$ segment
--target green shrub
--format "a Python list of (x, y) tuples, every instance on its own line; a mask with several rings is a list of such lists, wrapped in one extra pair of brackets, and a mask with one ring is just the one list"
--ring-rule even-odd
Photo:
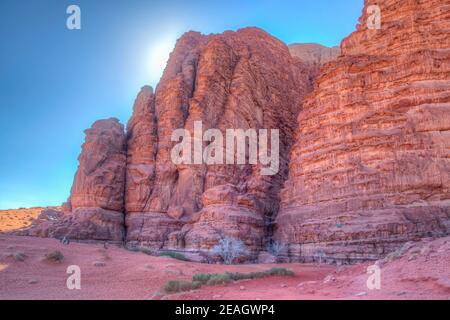
[(151, 249), (143, 247), (141, 247), (137, 249), (139, 250), (139, 251), (145, 254), (150, 255), (154, 255), (154, 253)]
[(192, 279), (194, 282), (198, 282), (204, 285), (204, 284), (212, 286), (212, 285), (216, 285), (228, 283), (234, 280), (235, 280), (232, 275), (233, 274), (226, 272), (228, 273), (222, 274), (198, 274), (194, 275)]
[(158, 255), (162, 256), (171, 257), (171, 258), (183, 261), (188, 261), (188, 260), (185, 256), (181, 254), (176, 252), (166, 251), (167, 252), (162, 252)]
[(235, 281), (241, 280), (250, 279), (250, 274), (241, 273), (237, 272), (232, 273), (230, 272), (225, 273), (228, 274), (231, 279)]
[(256, 279), (271, 276), (292, 276), (295, 274), (293, 272), (287, 269), (283, 268), (273, 268), (262, 272), (241, 273), (237, 272), (227, 272), (223, 274), (205, 274), (205, 273), (193, 275), (192, 282), (184, 281), (170, 281), (165, 284), (164, 289), (165, 293), (173, 293), (193, 290), (199, 288), (203, 285), (211, 286), (225, 284), (234, 281), (249, 279)]
[(205, 284), (210, 280), (213, 275), (214, 274), (196, 274), (192, 277), (192, 281), (195, 282), (199, 282), (203, 284)]
[(266, 275), (271, 276), (294, 276), (294, 273), (290, 270), (283, 268), (273, 268), (264, 272)]
[(46, 254), (45, 257), (48, 261), (59, 262), (60, 262), (64, 259), (64, 255), (59, 251), (57, 250)]
[(294, 274), (293, 272), (287, 269), (283, 268), (274, 268), (261, 272), (242, 273), (238, 272), (227, 272), (224, 274), (197, 274), (193, 276), (192, 280), (204, 284), (209, 284), (207, 285), (226, 283), (232, 281), (236, 281), (250, 279), (257, 279), (269, 276), (293, 276)]
[(209, 286), (225, 284), (230, 282), (233, 281), (229, 274), (225, 273), (227, 274), (216, 274), (212, 275), (210, 279), (208, 280), (206, 284)]
[(189, 291), (197, 289), (201, 287), (201, 283), (199, 282), (177, 281), (170, 281), (166, 283), (164, 287), (164, 291), (167, 293), (172, 293)]
[(251, 272), (249, 275), (249, 279), (257, 279), (262, 278), (268, 275), (264, 272)]

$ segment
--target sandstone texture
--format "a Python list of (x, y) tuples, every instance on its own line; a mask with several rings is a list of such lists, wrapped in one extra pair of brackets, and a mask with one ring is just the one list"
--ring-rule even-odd
[[(87, 131), (70, 197), (60, 212), (43, 212), (39, 224), (26, 231), (30, 235), (85, 240), (124, 241), (129, 247), (144, 247), (151, 252), (174, 250), (199, 261), (209, 261), (208, 254), (221, 238), (229, 236), (242, 240), (248, 249), (248, 257), (260, 262), (287, 261), (310, 261), (348, 263), (381, 258), (411, 240), (449, 235), (450, 226), (450, 7), (447, 1), (366, 0), (363, 14), (356, 31), (343, 41), (340, 48), (328, 48), (313, 44), (287, 46), (260, 29), (248, 28), (211, 35), (189, 32), (179, 39), (156, 89), (146, 86), (139, 93), (126, 129), (115, 119), (99, 120)], [(200, 162), (191, 165), (172, 161), (173, 147), (180, 142), (172, 140), (173, 132), (181, 129), (191, 134), (192, 144), (196, 143), (213, 158), (221, 151), (225, 156), (227, 143), (211, 152), (218, 138), (207, 140), (193, 135), (200, 122), (201, 133), (214, 128), (225, 137), (226, 129), (279, 129), (279, 167), (274, 175), (263, 175), (261, 162), (251, 163), (247, 153), (245, 164), (205, 164), (195, 147), (188, 152), (193, 161), (200, 156)], [(371, 5), (379, 5), (381, 12), (381, 29), (371, 29), (366, 22), (372, 18)], [(274, 241), (288, 252), (275, 257), (265, 252)], [(236, 158), (236, 149), (229, 153)]]
[[(281, 194), (281, 208), (276, 221), (275, 239), (290, 245), (291, 260), (353, 262), (378, 258), (396, 249), (405, 242), (427, 236), (442, 236), (450, 233), (450, 8), (445, 0), (415, 1), (392, 0), (380, 1), (366, 0), (364, 12), (356, 31), (341, 43), (342, 55), (336, 60), (324, 65), (316, 81), (315, 90), (306, 101), (298, 119), (296, 141), (291, 153), (289, 177)], [(381, 30), (369, 29), (366, 22), (369, 17), (366, 9), (377, 4), (381, 7)]]
[(110, 119), (106, 120), (100, 120), (94, 123), (91, 128), (85, 131), (85, 142), (82, 147), (82, 151), (79, 157), (79, 167), (74, 179), (69, 202), (72, 209), (88, 208), (97, 207), (107, 210), (122, 212), (124, 209), (123, 197), (125, 184), (126, 152), (126, 142), (124, 128), (116, 119)]
[(90, 129), (85, 130), (85, 139), (79, 159), (79, 166), (75, 176), (69, 200), (63, 206), (59, 214), (49, 214), (48, 210), (42, 213), (36, 226), (27, 231), (27, 235), (61, 238), (65, 237), (69, 239), (80, 240), (102, 240), (123, 241), (125, 233), (124, 228), (124, 200), (126, 160), (126, 140), (124, 128), (116, 119), (108, 119), (95, 122)]
[[(188, 32), (179, 39), (161, 80), (154, 94), (149, 88), (144, 88), (136, 101), (133, 114), (128, 124), (127, 137), (128, 150), (125, 201), (126, 215), (127, 241), (130, 245), (145, 246), (157, 249), (209, 250), (223, 236), (234, 236), (244, 241), (248, 247), (256, 252), (265, 245), (267, 221), (274, 218), (278, 209), (278, 193), (287, 176), (288, 154), (296, 125), (295, 119), (300, 109), (304, 96), (312, 90), (311, 68), (291, 56), (286, 45), (259, 29), (247, 28), (234, 32), (228, 31), (222, 34), (205, 36), (195, 32)], [(236, 165), (174, 164), (171, 159), (171, 150), (176, 143), (170, 140), (175, 129), (185, 129), (193, 134), (195, 122), (201, 121), (203, 132), (212, 128), (220, 130), (225, 137), (225, 129), (280, 129), (280, 168), (277, 174), (272, 176), (261, 176), (259, 165)]]

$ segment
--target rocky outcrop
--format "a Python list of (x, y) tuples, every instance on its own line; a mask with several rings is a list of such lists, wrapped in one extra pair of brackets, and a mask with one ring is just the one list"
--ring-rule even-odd
[(155, 160), (157, 149), (156, 120), (154, 110), (154, 100), (153, 89), (150, 87), (143, 87), (136, 100), (133, 110), (133, 114), (127, 126), (127, 155), (126, 178), (125, 203), (125, 210), (128, 212), (139, 212), (144, 211), (147, 205), (152, 191), (155, 172)]
[[(352, 262), (378, 258), (399, 247), (402, 243), (429, 235), (440, 236), (450, 233), (450, 40), (448, 33), (450, 25), (450, 10), (447, 2), (442, 0), (418, 1), (387, 0), (382, 2), (366, 0), (364, 13), (355, 32), (341, 43), (342, 56), (324, 66), (318, 78), (314, 92), (307, 100), (299, 116), (296, 142), (291, 154), (289, 178), (281, 194), (281, 209), (277, 219), (275, 239), (290, 245), (291, 260)], [(381, 8), (381, 30), (369, 29), (366, 22), (369, 17), (366, 9), (378, 3)]]
[[(133, 115), (128, 125), (128, 158), (127, 162), (126, 211), (127, 240), (130, 245), (147, 246), (156, 249), (208, 250), (222, 237), (230, 235), (243, 239), (248, 246), (256, 251), (263, 247), (268, 221), (277, 214), (278, 192), (287, 176), (287, 156), (296, 124), (295, 120), (304, 96), (312, 90), (309, 67), (291, 56), (286, 45), (261, 30), (254, 28), (247, 28), (234, 32), (228, 31), (222, 34), (205, 36), (195, 32), (186, 33), (178, 42), (154, 95), (149, 89), (144, 89), (137, 99)], [(185, 129), (193, 135), (195, 127), (200, 121), (202, 132), (212, 128), (217, 129), (225, 136), (226, 129), (280, 129), (280, 168), (275, 176), (262, 176), (260, 165), (190, 164), (174, 164), (171, 159), (171, 151), (177, 142), (171, 141), (172, 133), (177, 129)], [(201, 145), (204, 150), (208, 144), (201, 141)], [(195, 151), (190, 155), (195, 158)]]
[(297, 43), (289, 45), (289, 50), (291, 55), (298, 58), (305, 63), (312, 64), (322, 65), (328, 62), (332, 61), (336, 59), (340, 56), (341, 50), (339, 46), (331, 47), (322, 46), (322, 45), (314, 43), (308, 43), (300, 44)]
[[(86, 240), (125, 240), (129, 246), (181, 251), (200, 259), (224, 236), (242, 239), (255, 261), (271, 261), (274, 257), (280, 261), (322, 261), (346, 263), (380, 258), (408, 241), (428, 236), (442, 236), (450, 233), (450, 69), (449, 7), (444, 0), (414, 1), (386, 0), (379, 4), (381, 11), (381, 29), (369, 29), (367, 22), (373, 13), (366, 10), (379, 1), (366, 0), (364, 12), (356, 31), (341, 43), (341, 51), (312, 44), (287, 46), (260, 29), (250, 28), (208, 36), (189, 31), (179, 39), (157, 88), (143, 87), (137, 98), (126, 130), (114, 119), (98, 121), (87, 132), (69, 201), (64, 206), (64, 215), (30, 230), (28, 234)], [(244, 164), (235, 164), (238, 157), (236, 149), (228, 150), (227, 129), (255, 130), (258, 139), (262, 139), (260, 129), (279, 130), (279, 161), (270, 175), (262, 174), (268, 166), (245, 155)], [(188, 150), (173, 149), (179, 142), (176, 132), (189, 135), (192, 144)], [(275, 257), (263, 252), (273, 239), (284, 251)], [(219, 159), (231, 158), (233, 164), (216, 163), (205, 164), (204, 159)], [(183, 163), (172, 160), (174, 153), (193, 162)], [(273, 143), (269, 143), (265, 151), (275, 152)], [(245, 141), (247, 152), (253, 139)]]
[(39, 223), (28, 231), (29, 235), (61, 238), (65, 237), (78, 240), (102, 240), (123, 241), (124, 233), (124, 198), (126, 155), (126, 142), (124, 128), (116, 119), (108, 119), (95, 122), (90, 129), (85, 130), (85, 142), (82, 147), (82, 151), (79, 157), (79, 166), (75, 176), (69, 200), (64, 206), (64, 214), (57, 220), (47, 219), (47, 215), (44, 211), (43, 223)]
[(124, 128), (117, 119), (109, 119), (107, 120), (100, 120), (94, 123), (91, 128), (85, 131), (85, 142), (82, 147), (82, 151), (79, 157), (79, 167), (74, 179), (69, 202), (72, 210), (86, 208), (100, 208), (114, 211), (123, 212), (124, 208), (124, 197), (126, 157), (126, 142)]

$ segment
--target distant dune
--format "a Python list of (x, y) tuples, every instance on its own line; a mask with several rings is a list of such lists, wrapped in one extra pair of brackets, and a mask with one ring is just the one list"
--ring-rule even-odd
[(6, 232), (17, 231), (24, 228), (30, 227), (35, 220), (36, 220), (43, 210), (52, 208), (54, 209), (58, 209), (58, 207), (36, 207), (32, 208), (24, 208), (4, 210), (0, 210), (0, 232)]

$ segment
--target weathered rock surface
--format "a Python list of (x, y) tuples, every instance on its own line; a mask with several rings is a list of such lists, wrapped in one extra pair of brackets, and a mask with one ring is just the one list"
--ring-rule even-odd
[[(126, 213), (127, 239), (130, 245), (142, 245), (158, 249), (163, 248), (191, 250), (209, 250), (222, 236), (231, 235), (243, 239), (250, 248), (258, 251), (264, 244), (266, 222), (277, 213), (278, 192), (287, 175), (287, 156), (296, 124), (295, 120), (304, 96), (312, 90), (309, 67), (291, 56), (286, 45), (261, 30), (254, 28), (247, 28), (234, 32), (228, 31), (222, 34), (205, 36), (195, 32), (186, 33), (178, 42), (154, 95), (146, 88), (137, 99), (133, 115), (128, 125), (128, 150), (126, 195), (125, 199)], [(171, 149), (177, 142), (170, 141), (173, 131), (182, 128), (194, 133), (194, 122), (202, 121), (202, 132), (212, 128), (220, 130), (225, 137), (225, 129), (280, 129), (280, 168), (278, 174), (271, 176), (261, 176), (259, 165), (208, 165), (203, 164), (177, 165), (171, 161)]]
[(155, 174), (155, 160), (157, 149), (156, 120), (154, 110), (154, 100), (153, 89), (150, 87), (143, 87), (136, 100), (133, 110), (133, 114), (127, 126), (127, 155), (126, 178), (125, 203), (125, 208), (127, 212), (140, 212), (145, 210), (152, 191), (153, 181)]
[[(114, 241), (115, 242), (122, 242), (124, 237), (124, 216), (122, 212), (107, 210), (100, 208), (80, 208), (73, 211), (62, 216), (57, 220), (39, 221), (37, 225), (29, 230), (25, 235), (44, 237), (50, 237), (59, 239), (66, 238), (72, 240)], [(41, 220), (49, 217), (40, 217)]]
[(64, 206), (63, 212), (57, 220), (49, 219), (45, 211), (41, 220), (48, 220), (40, 223), (28, 230), (28, 234), (34, 236), (41, 236), (82, 240), (105, 240), (122, 241), (124, 236), (124, 198), (126, 155), (126, 142), (124, 128), (116, 119), (109, 119), (96, 121), (90, 129), (85, 130), (85, 142), (82, 147), (82, 151), (79, 157), (79, 167), (76, 173), (69, 200)]
[(376, 259), (397, 248), (404, 242), (429, 235), (440, 236), (450, 233), (450, 40), (448, 32), (450, 25), (450, 12), (448, 2), (443, 0), (417, 1), (378, 1), (366, 0), (365, 8), (379, 3), (382, 20), (381, 30), (369, 30), (366, 23), (368, 16), (365, 9), (356, 32), (342, 42), (342, 56), (324, 66), (318, 78), (314, 92), (307, 100), (300, 115), (296, 141), (291, 154), (289, 178), (281, 194), (281, 209), (277, 219), (275, 238), (290, 245), (290, 254), (293, 260), (354, 262), (359, 260)]
[(306, 63), (313, 64), (321, 65), (334, 60), (341, 55), (341, 50), (339, 46), (331, 47), (327, 47), (319, 44), (313, 43), (308, 43), (300, 44), (297, 43), (289, 45), (289, 50), (292, 56), (299, 58), (302, 61)]
[[(191, 31), (179, 39), (157, 88), (143, 87), (137, 98), (126, 130), (114, 119), (97, 121), (87, 132), (70, 198), (60, 213), (43, 217), (44, 222), (29, 230), (29, 234), (85, 240), (124, 240), (131, 246), (143, 246), (155, 251), (162, 249), (181, 251), (200, 260), (224, 235), (242, 239), (255, 261), (270, 239), (289, 246), (289, 253), (281, 259), (343, 263), (380, 258), (408, 241), (428, 236), (442, 236), (450, 233), (450, 39), (450, 10), (445, 0), (414, 1), (386, 0), (380, 4), (382, 19), (381, 30), (369, 30), (366, 23), (369, 16), (365, 10), (378, 1), (366, 0), (364, 12), (356, 32), (343, 41), (340, 50), (312, 44), (287, 46), (258, 28), (249, 28), (207, 36)], [(200, 121), (202, 132), (215, 128), (224, 135), (227, 129), (278, 129), (280, 138), (279, 169), (275, 175), (261, 175), (262, 164), (175, 164), (171, 158), (172, 149), (179, 141), (171, 141), (174, 130), (183, 129), (192, 134)], [(203, 151), (215, 141), (200, 142)], [(271, 258), (262, 254), (259, 261), (266, 261)], [(320, 70), (313, 92), (312, 85)], [(193, 160), (199, 154), (191, 151)]]
[(82, 147), (82, 151), (79, 157), (79, 167), (75, 177), (70, 196), (70, 205), (72, 209), (97, 207), (108, 210), (123, 212), (124, 208), (124, 202), (123, 198), (125, 183), (126, 153), (126, 142), (124, 128), (116, 119), (108, 119), (95, 122), (91, 128), (85, 131), (85, 142)]
[[(144, 245), (149, 247), (194, 250), (208, 250), (223, 236), (232, 235), (244, 240), (249, 247), (258, 250), (263, 246), (266, 233), (265, 222), (276, 214), (279, 190), (287, 174), (287, 156), (295, 127), (295, 119), (305, 94), (312, 90), (309, 67), (290, 56), (287, 46), (261, 30), (254, 28), (248, 28), (233, 32), (229, 31), (222, 34), (205, 36), (195, 32), (188, 32), (178, 41), (154, 96), (148, 89), (141, 93), (136, 103), (133, 116), (128, 125), (128, 157), (127, 166), (126, 209), (127, 241), (132, 245)], [(171, 149), (177, 143), (170, 140), (174, 129), (185, 128), (193, 135), (195, 121), (201, 121), (203, 132), (211, 128), (217, 128), (225, 135), (225, 129), (280, 129), (280, 171), (274, 176), (261, 176), (259, 165), (175, 165), (171, 160)]]

